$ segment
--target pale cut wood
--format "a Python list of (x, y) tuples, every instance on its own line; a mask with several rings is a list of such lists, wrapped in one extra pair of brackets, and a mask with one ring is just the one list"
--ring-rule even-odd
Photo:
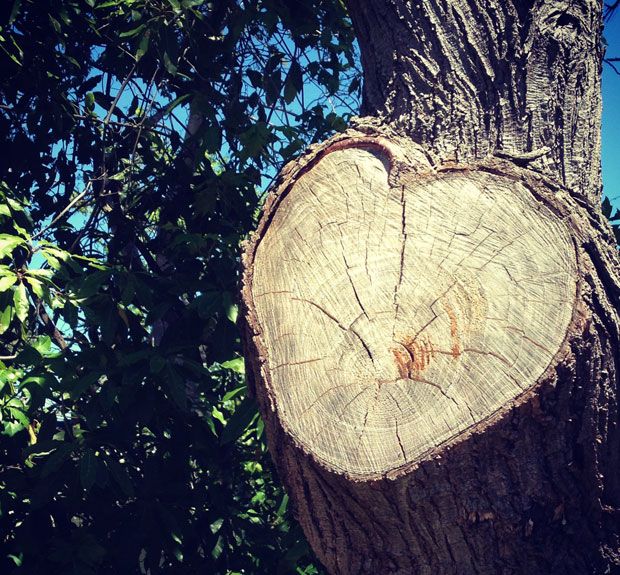
[(257, 245), (250, 288), (265, 355), (263, 368), (269, 375), (271, 400), (277, 407), (279, 422), (302, 449), (333, 471), (360, 478), (378, 477), (421, 459), (426, 453), (489, 417), (533, 386), (551, 363), (565, 339), (575, 303), (577, 275), (575, 250), (565, 225), (518, 180), (480, 170), (444, 169), (436, 172), (423, 165), (390, 179), (391, 159), (379, 151), (353, 147), (330, 152), (298, 178), (279, 203)]

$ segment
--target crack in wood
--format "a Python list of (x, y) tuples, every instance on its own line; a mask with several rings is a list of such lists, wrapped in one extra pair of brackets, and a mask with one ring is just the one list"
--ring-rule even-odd
[(401, 238), (400, 261), (398, 278), (394, 288), (393, 299), (393, 304), (395, 308), (394, 323), (397, 320), (399, 308), (398, 299), (398, 293), (403, 280), (405, 257), (405, 252), (407, 240), (406, 223), (406, 207), (405, 186), (401, 186), (400, 202), (401, 204)]
[[(387, 188), (375, 159), (357, 150), (342, 150), (353, 159), (321, 163), (304, 175), (304, 193), (288, 195), (281, 207), (281, 216), (269, 220), (274, 233), (262, 239), (260, 257), (254, 273), (255, 302), (266, 325), (257, 333), (268, 341), (265, 357), (277, 358), (272, 366), (264, 362), (272, 377), (271, 390), (282, 405), (280, 416), (302, 444), (316, 450), (317, 459), (360, 474), (394, 468), (449, 439), (480, 420), (498, 401), (508, 401), (529, 384), (530, 365), (549, 362), (555, 344), (544, 325), (557, 326), (566, 320), (570, 290), (562, 285), (572, 281), (570, 257), (547, 248), (538, 259), (523, 247), (562, 230), (548, 225), (549, 215), (537, 201), (528, 223), (505, 229), (532, 201), (523, 185), (498, 175), (467, 170), (421, 175), (420, 184), (392, 180)], [(370, 443), (385, 435), (387, 443), (375, 454)], [(525, 315), (533, 317), (529, 326), (512, 330)], [(534, 270), (545, 267), (544, 277), (534, 278)], [(531, 278), (525, 287), (514, 279)], [(507, 191), (515, 194), (507, 203)], [(324, 170), (315, 179), (314, 170)]]

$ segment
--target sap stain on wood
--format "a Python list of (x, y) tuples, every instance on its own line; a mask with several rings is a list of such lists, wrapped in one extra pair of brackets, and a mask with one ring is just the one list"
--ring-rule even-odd
[(450, 335), (451, 347), (449, 352), (440, 349), (436, 347), (432, 340), (425, 338), (419, 341), (417, 336), (412, 338), (408, 338), (398, 342), (398, 347), (391, 350), (398, 367), (400, 378), (405, 379), (416, 379), (418, 375), (428, 367), (436, 354), (447, 354), (451, 355), (453, 359), (458, 359), (462, 352), (456, 313), (450, 304), (444, 302), (443, 306), (450, 322)]
[(436, 351), (434, 345), (430, 340), (426, 339), (418, 341), (414, 338), (399, 342), (399, 348), (392, 349), (399, 371), (400, 377), (404, 379), (413, 379), (428, 367), (432, 358), (435, 356)]

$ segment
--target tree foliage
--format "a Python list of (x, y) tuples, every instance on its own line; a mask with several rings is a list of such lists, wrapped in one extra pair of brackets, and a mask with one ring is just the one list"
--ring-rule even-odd
[(279, 166), (309, 144), (343, 128), (360, 92), (352, 29), (340, 1), (289, 2), (276, 0), (17, 0), (2, 4), (0, 39), (0, 131), (5, 137), (0, 163), (0, 524), (2, 573), (317, 573), (300, 529), (293, 523), (285, 494), (275, 480), (255, 404), (247, 392), (236, 320), (239, 243), (254, 225), (263, 192)]

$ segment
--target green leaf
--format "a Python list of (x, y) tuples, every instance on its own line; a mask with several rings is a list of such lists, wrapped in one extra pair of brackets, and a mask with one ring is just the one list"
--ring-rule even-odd
[(45, 334), (44, 336), (40, 336), (31, 344), (41, 355), (45, 355), (51, 351), (51, 338)]
[(302, 70), (297, 60), (294, 60), (291, 65), (288, 75), (297, 92), (301, 92), (303, 88), (303, 75)]
[(245, 364), (243, 358), (234, 358), (236, 359), (228, 360), (220, 365), (226, 369), (229, 369), (239, 374), (244, 375), (245, 373)]
[(47, 252), (43, 250), (40, 251), (41, 254), (50, 266), (52, 268), (56, 270), (59, 270), (61, 266), (61, 262), (54, 256)]
[(0, 315), (0, 334), (3, 334), (9, 327), (11, 323), (14, 316), (14, 307), (11, 305), (7, 305)]
[(0, 276), (0, 293), (5, 291), (9, 289), (10, 287), (14, 285), (17, 280), (17, 275), (12, 272), (8, 272), (7, 275)]
[(18, 422), (14, 421), (5, 420), (3, 423), (4, 429), (2, 434), (7, 436), (12, 437), (23, 430), (25, 426)]
[(264, 79), (262, 74), (256, 70), (248, 69), (246, 73), (251, 82), (252, 86), (255, 88), (259, 88), (263, 86)]
[(252, 157), (258, 157), (264, 149), (269, 140), (271, 133), (270, 129), (265, 122), (258, 122), (240, 135), (239, 139), (243, 147), (243, 155), (245, 158)]
[(99, 270), (82, 277), (82, 282), (77, 292), (77, 296), (80, 298), (86, 298), (92, 296), (97, 293), (105, 281), (109, 278), (110, 274), (109, 270)]
[(70, 394), (73, 399), (79, 398), (85, 391), (98, 382), (101, 376), (100, 372), (94, 371), (96, 372), (91, 372), (78, 379), (70, 388)]
[(25, 240), (22, 238), (17, 236), (6, 234), (0, 234), (0, 258), (4, 257), (11, 254), (15, 248), (19, 245), (25, 244)]
[(212, 125), (205, 129), (204, 136), (204, 144), (207, 151), (213, 153), (219, 151), (222, 145), (222, 133), (220, 127), (216, 125)]
[(228, 307), (227, 312), (227, 316), (228, 318), (231, 322), (236, 324), (238, 316), (238, 305), (234, 304), (233, 304)]
[(175, 76), (177, 72), (177, 67), (171, 60), (167, 52), (164, 52), (163, 61), (164, 61), (164, 65), (167, 71), (173, 76)]
[(290, 82), (286, 82), (285, 85), (283, 95), (284, 95), (284, 99), (287, 104), (290, 104), (295, 98), (298, 92), (297, 91), (294, 86)]
[(215, 534), (219, 532), (224, 522), (224, 518), (218, 518), (209, 525), (210, 529), (213, 534)]
[(222, 446), (239, 438), (252, 421), (258, 414), (256, 402), (253, 398), (247, 397), (239, 404), (223, 431), (220, 440)]
[(73, 451), (75, 445), (67, 443), (63, 443), (47, 458), (41, 470), (40, 476), (44, 478), (58, 470), (69, 457)]
[(61, 33), (61, 26), (58, 20), (54, 18), (51, 14), (48, 14), (49, 20), (56, 33)]
[(144, 23), (130, 30), (123, 32), (119, 34), (119, 37), (123, 38), (132, 37), (140, 33), (146, 26)]
[(187, 93), (180, 96), (167, 105), (165, 109), (166, 114), (168, 114), (172, 111), (178, 106), (186, 100), (191, 97), (191, 93)]
[(289, 498), (286, 492), (283, 496), (280, 504), (277, 511), (277, 515), (282, 518), (286, 512), (288, 505)]
[(87, 111), (91, 111), (94, 109), (95, 103), (95, 97), (93, 92), (88, 92), (85, 97), (85, 107)]
[(23, 212), (24, 210), (22, 204), (14, 199), (10, 198), (6, 198), (6, 200), (12, 210), (16, 212)]
[(88, 492), (94, 484), (97, 476), (97, 460), (96, 455), (93, 449), (89, 448), (84, 451), (80, 464), (80, 481), (84, 489)]
[(326, 116), (326, 120), (328, 121), (330, 126), (335, 130), (339, 132), (343, 132), (346, 130), (347, 126), (346, 122), (342, 117), (335, 113), (331, 113)]
[(351, 94), (357, 90), (359, 90), (361, 84), (359, 78), (354, 78), (350, 85), (349, 84), (348, 93)]
[(292, 568), (296, 564), (299, 559), (309, 553), (309, 547), (307, 541), (304, 539), (300, 540), (294, 545), (289, 548), (287, 552), (281, 560), (281, 564), (284, 569), (288, 568)]
[(29, 425), (30, 421), (28, 417), (23, 410), (17, 407), (9, 407), (8, 410), (13, 417), (25, 428)]
[(149, 366), (150, 372), (154, 374), (158, 373), (166, 366), (167, 362), (165, 358), (159, 355), (155, 355), (150, 359)]
[(51, 279), (55, 273), (51, 270), (47, 269), (31, 269), (26, 272), (26, 275), (38, 277), (46, 279)]
[(265, 424), (263, 419), (259, 417), (259, 418), (256, 424), (256, 438), (259, 439), (262, 437), (263, 431), (264, 433)]
[(224, 540), (222, 536), (223, 535), (220, 535), (217, 540), (211, 552), (212, 557), (217, 560), (220, 556), (222, 553), (224, 549)]
[(301, 68), (297, 61), (295, 59), (292, 63), (287, 76), (284, 89), (284, 98), (286, 103), (290, 103), (295, 99), (296, 95), (302, 91), (303, 87), (303, 76)]
[(219, 421), (224, 425), (226, 424), (226, 420), (222, 412), (215, 406), (213, 406), (211, 414), (212, 416), (213, 417)]
[(153, 350), (149, 349), (145, 349), (134, 352), (121, 355), (118, 360), (118, 367), (124, 367), (134, 365), (141, 362), (152, 354)]
[(82, 575), (92, 574), (100, 570), (97, 569), (106, 553), (106, 549), (99, 543), (93, 535), (89, 534), (86, 534), (81, 537), (76, 555), (76, 560), (90, 567), (86, 570), (78, 569), (72, 572)]
[(28, 318), (29, 302), (28, 297), (25, 285), (21, 283), (15, 288), (14, 292), (13, 301), (15, 309), (15, 313), (18, 319), (23, 323)]
[(126, 278), (126, 282), (121, 295), (121, 303), (126, 306), (130, 304), (133, 300), (136, 293), (137, 284), (135, 278), (133, 274), (128, 274)]
[(128, 169), (124, 169), (119, 172), (113, 175), (109, 176), (108, 180), (118, 181), (122, 181), (126, 179), (127, 175)]
[(166, 386), (173, 400), (180, 409), (185, 410), (187, 406), (187, 395), (184, 380), (173, 367), (168, 364), (165, 371), (166, 375)]
[(21, 567), (23, 562), (23, 552), (18, 555), (8, 554), (7, 557), (11, 559), (17, 567)]
[(144, 34), (140, 40), (136, 54), (135, 58), (138, 62), (147, 52), (149, 47), (150, 35), (151, 31), (149, 28)]
[(32, 278), (28, 278), (28, 282), (33, 292), (38, 298), (43, 299), (45, 294), (45, 290), (44, 286), (40, 280), (30, 277)]
[(204, 419), (206, 423), (213, 435), (217, 437), (217, 433), (215, 427), (212, 414), (208, 412), (204, 414)]
[(127, 497), (133, 497), (135, 494), (134, 488), (127, 470), (123, 465), (111, 458), (106, 458), (105, 462), (109, 470), (112, 477)]
[(238, 387), (226, 393), (222, 399), (222, 401), (226, 401), (230, 400), (243, 393), (247, 391), (247, 387), (248, 386), (245, 385)]
[(10, 16), (9, 15), (8, 25), (11, 26), (19, 14), (19, 13), (21, 6), (21, 0), (15, 0), (13, 4), (13, 5)]

